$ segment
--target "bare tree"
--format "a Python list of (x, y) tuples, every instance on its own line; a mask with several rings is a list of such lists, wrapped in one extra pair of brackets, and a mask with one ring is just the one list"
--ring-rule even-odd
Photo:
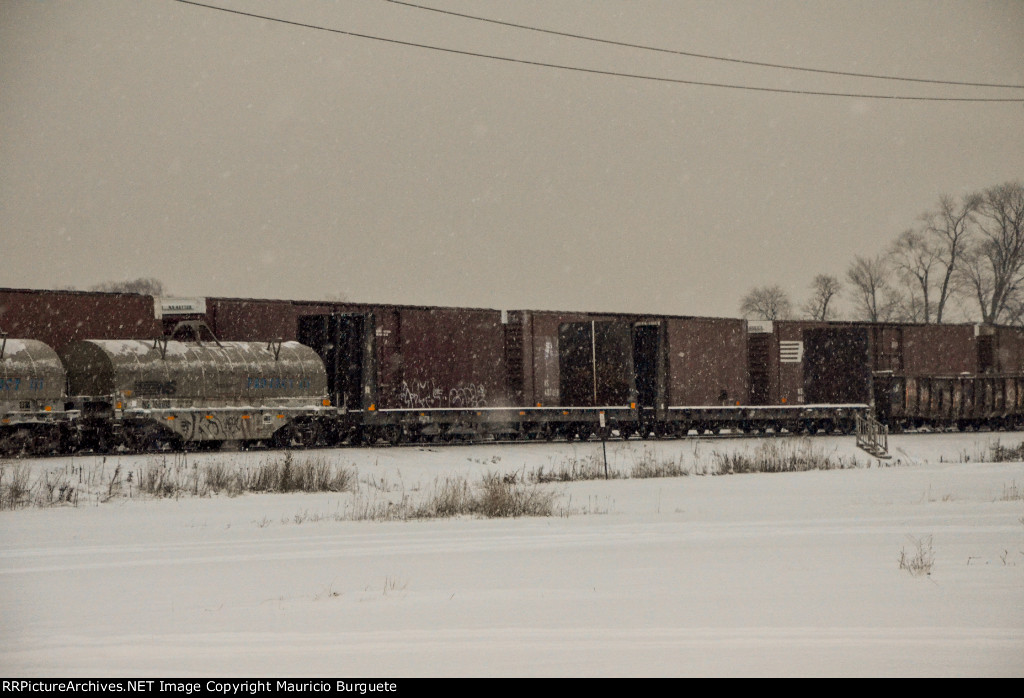
[(963, 274), (978, 304), (984, 323), (997, 323), (1014, 307), (1020, 306), (1024, 283), (1024, 185), (1018, 181), (992, 187), (981, 193), (976, 210), (976, 234), (964, 257)]
[(741, 300), (740, 312), (743, 316), (748, 318), (770, 320), (777, 320), (788, 319), (792, 314), (792, 304), (785, 291), (778, 285), (752, 288)]
[(949, 196), (942, 196), (937, 210), (925, 214), (922, 218), (926, 234), (930, 237), (935, 251), (936, 274), (934, 317), (936, 323), (943, 322), (948, 303), (960, 291), (963, 275), (959, 273), (965, 251), (969, 245), (973, 215), (982, 201), (979, 194), (971, 194), (958, 201)]
[(94, 285), (88, 290), (97, 291), (131, 293), (156, 296), (163, 295), (165, 290), (163, 284), (155, 278), (149, 277), (141, 277), (135, 280), (115, 281), (109, 281)]
[(832, 275), (818, 274), (811, 283), (812, 296), (802, 307), (802, 312), (805, 317), (812, 320), (825, 321), (835, 319), (836, 315), (834, 302), (841, 290), (841, 285), (838, 279)]
[(892, 264), (901, 280), (905, 283), (906, 292), (900, 296), (901, 303), (898, 312), (901, 317), (909, 321), (928, 323), (932, 320), (932, 307), (931, 303), (933, 280), (933, 272), (939, 265), (939, 252), (937, 247), (926, 233), (918, 230), (909, 229), (901, 233), (890, 249)]
[(890, 285), (889, 278), (891, 271), (890, 266), (885, 256), (880, 255), (870, 259), (857, 256), (847, 271), (847, 278), (850, 283), (855, 307), (855, 316), (860, 319), (872, 322), (888, 321), (894, 318), (899, 302), (898, 297)]
[(1018, 293), (1008, 303), (1005, 311), (1001, 319), (1003, 323), (1019, 327), (1024, 326), (1024, 294)]

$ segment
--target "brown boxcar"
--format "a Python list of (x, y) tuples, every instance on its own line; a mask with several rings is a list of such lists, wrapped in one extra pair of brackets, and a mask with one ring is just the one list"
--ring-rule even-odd
[(967, 324), (949, 324), (933, 325), (905, 325), (897, 328), (902, 335), (902, 374), (909, 376), (950, 375), (981, 372), (979, 361), (979, 350), (983, 344), (977, 341), (979, 326)]
[(516, 324), (522, 328), (522, 386), (526, 406), (626, 406), (634, 401), (644, 407), (663, 405), (717, 405), (747, 402), (746, 358), (746, 340), (743, 320), (662, 316), (542, 311), (515, 311)]
[(746, 328), (744, 320), (713, 318), (667, 318), (668, 386), (668, 405), (673, 406), (729, 406), (749, 404), (749, 384), (747, 374), (747, 358), (748, 352)]
[(999, 326), (991, 328), (979, 328), (982, 330), (989, 329), (993, 340), (985, 340), (979, 337), (979, 342), (992, 341), (991, 360), (991, 365), (979, 366), (979, 372), (990, 372), (1008, 374), (1024, 372), (1024, 328)]
[[(864, 349), (867, 344), (867, 330), (853, 325), (804, 321), (748, 321), (748, 337), (751, 405), (792, 405), (851, 402), (867, 403), (870, 399), (870, 369)], [(820, 379), (827, 375), (825, 356), (831, 356), (841, 370), (831, 372), (834, 377), (841, 375), (845, 378), (835, 384), (825, 385)]]
[(0, 329), (12, 336), (31, 338), (43, 342), (59, 352), (74, 341), (102, 338), (151, 339), (164, 334), (164, 328), (155, 311), (154, 297), (139, 294), (15, 289), (0, 289)]
[[(385, 421), (388, 411), (454, 410), (507, 407), (513, 402), (507, 388), (507, 368), (505, 360), (505, 330), (502, 313), (496, 310), (323, 302), (301, 302), (208, 298), (208, 320), (222, 339), (267, 341), (272, 338), (294, 339), (312, 347), (324, 361), (333, 402), (344, 412), (372, 411), (376, 421)], [(391, 422), (409, 423), (404, 414)]]
[(509, 324), (516, 329), (509, 334), (508, 345), (521, 350), (510, 358), (513, 386), (522, 386), (522, 405), (528, 407), (628, 407), (636, 398), (633, 378), (632, 327), (634, 320), (632, 316), (592, 313), (518, 310), (509, 312)]
[[(790, 321), (764, 322), (750, 321), (752, 393), (759, 404), (797, 404), (831, 402), (869, 402), (872, 398), (873, 378), (887, 374), (898, 376), (955, 375), (980, 372), (979, 356), (983, 346), (977, 339), (978, 329), (973, 325), (924, 325), (885, 323)], [(756, 360), (753, 355), (755, 344), (760, 354)]]

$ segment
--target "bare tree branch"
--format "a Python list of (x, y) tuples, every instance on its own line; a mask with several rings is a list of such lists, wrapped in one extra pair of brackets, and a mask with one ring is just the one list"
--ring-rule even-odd
[(785, 291), (778, 285), (764, 286), (751, 289), (741, 300), (740, 311), (744, 317), (755, 319), (774, 320), (789, 319), (792, 314), (792, 305)]
[(902, 307), (899, 312), (910, 321), (928, 323), (932, 320), (931, 296), (932, 292), (932, 272), (938, 265), (939, 251), (925, 233), (914, 229), (909, 229), (901, 233), (891, 248), (892, 262), (899, 276), (907, 286), (907, 293), (902, 296)]
[(841, 290), (841, 285), (838, 279), (832, 275), (818, 274), (811, 283), (812, 296), (802, 307), (802, 312), (805, 317), (812, 320), (824, 321), (836, 319), (835, 304), (834, 302)]
[(966, 248), (970, 244), (972, 217), (982, 199), (977, 193), (963, 197), (959, 202), (949, 196), (941, 197), (938, 209), (923, 216), (924, 229), (935, 245), (938, 281), (937, 295), (935, 306), (935, 323), (942, 323), (949, 300), (959, 292), (962, 286), (959, 271)]
[(855, 315), (858, 319), (874, 322), (888, 321), (894, 318), (899, 300), (890, 285), (889, 278), (891, 271), (889, 263), (883, 254), (870, 259), (857, 256), (847, 272), (847, 278), (851, 285), (851, 292), (855, 305)]
[(1024, 282), (1024, 195), (1024, 186), (1019, 182), (1011, 182), (989, 188), (980, 194), (976, 211), (975, 238), (965, 251), (963, 273), (979, 306), (983, 323), (998, 323), (1011, 307), (1019, 304)]

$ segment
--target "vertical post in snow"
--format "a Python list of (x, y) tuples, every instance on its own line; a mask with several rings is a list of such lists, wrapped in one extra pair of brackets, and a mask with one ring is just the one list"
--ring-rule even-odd
[(599, 418), (600, 430), (602, 445), (603, 459), (605, 475), (605, 480), (609, 479), (607, 462), (606, 441), (607, 436), (606, 431), (606, 421), (604, 412), (603, 410), (599, 412)]
[(597, 374), (596, 363), (596, 322), (592, 320), (591, 336), (592, 334), (592, 365), (593, 385), (594, 407), (598, 406)]

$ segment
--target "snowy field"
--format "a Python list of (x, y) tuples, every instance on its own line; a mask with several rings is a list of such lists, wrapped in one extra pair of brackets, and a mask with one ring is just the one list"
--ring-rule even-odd
[[(98, 676), (1024, 676), (1024, 463), (984, 463), (990, 440), (1016, 446), (1024, 434), (906, 435), (890, 437), (893, 462), (885, 467), (854, 447), (853, 437), (817, 437), (812, 444), (854, 468), (793, 473), (701, 475), (717, 454), (754, 449), (758, 440), (608, 443), (608, 467), (623, 473), (642, 461), (672, 462), (693, 474), (683, 477), (573, 481), (536, 486), (555, 495), (553, 516), (507, 519), (349, 520), (362, 507), (424, 496), (446, 478), (464, 476), (474, 484), (487, 472), (515, 473), (519, 483), (533, 471), (601, 461), (601, 443), (357, 449), (295, 453), (347, 466), (356, 474), (356, 492), (148, 498), (127, 489), (107, 500), (102, 482), (154, 463), (150, 456), (25, 461), (31, 469), (93, 473), (100, 486), (73, 505), (0, 511), (0, 676)], [(218, 461), (240, 469), (282, 453), (189, 454), (185, 468)], [(900, 567), (901, 556), (932, 562), (930, 574), (914, 574)]]

